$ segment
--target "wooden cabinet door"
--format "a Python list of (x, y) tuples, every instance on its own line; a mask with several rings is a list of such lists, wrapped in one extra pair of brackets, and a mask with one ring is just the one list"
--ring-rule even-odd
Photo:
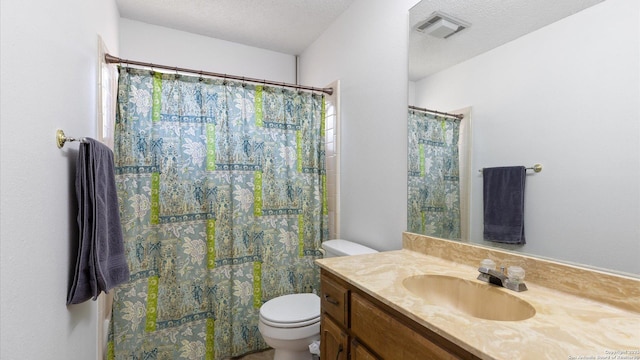
[(351, 340), (351, 360), (381, 360), (373, 354), (356, 339)]
[(351, 326), (352, 336), (360, 339), (384, 359), (389, 360), (401, 359), (406, 360), (423, 360), (427, 359), (440, 360), (452, 360), (459, 359), (435, 343), (417, 333), (371, 303), (363, 297), (356, 293), (351, 293)]
[(322, 360), (347, 360), (348, 348), (349, 343), (348, 340), (348, 334), (330, 318), (323, 313), (321, 323), (321, 338), (320, 349), (321, 353), (320, 355)]

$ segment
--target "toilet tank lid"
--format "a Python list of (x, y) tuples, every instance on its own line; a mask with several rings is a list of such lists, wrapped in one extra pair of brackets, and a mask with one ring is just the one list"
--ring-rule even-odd
[(349, 241), (341, 239), (336, 239), (332, 240), (329, 240), (322, 243), (322, 247), (327, 251), (344, 256), (364, 254), (377, 253), (378, 251), (368, 247)]

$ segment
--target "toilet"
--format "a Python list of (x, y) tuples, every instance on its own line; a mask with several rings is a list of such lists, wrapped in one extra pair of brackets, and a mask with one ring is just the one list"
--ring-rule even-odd
[[(275, 350), (274, 360), (311, 360), (312, 356), (308, 347), (312, 342), (320, 339), (320, 299), (316, 294), (308, 293), (294, 294), (280, 296), (266, 302), (260, 307), (259, 324), (259, 330), (266, 343)], [(340, 239), (326, 241), (322, 245), (325, 258), (332, 257), (374, 253), (378, 251), (356, 243)]]

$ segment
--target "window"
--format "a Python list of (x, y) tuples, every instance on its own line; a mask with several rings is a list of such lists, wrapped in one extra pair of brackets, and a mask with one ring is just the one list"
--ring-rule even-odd
[(340, 234), (340, 173), (340, 142), (339, 131), (340, 127), (339, 116), (339, 81), (336, 81), (326, 86), (334, 89), (333, 94), (325, 96), (326, 103), (325, 114), (325, 148), (326, 170), (327, 193), (329, 224), (329, 239), (334, 239), (339, 238)]

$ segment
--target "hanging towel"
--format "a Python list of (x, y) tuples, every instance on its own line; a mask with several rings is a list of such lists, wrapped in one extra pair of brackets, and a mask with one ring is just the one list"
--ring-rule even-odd
[(483, 168), (483, 194), (484, 216), (484, 239), (490, 241), (513, 244), (525, 244), (524, 223), (524, 194), (526, 171), (524, 166)]
[(102, 291), (107, 292), (114, 287), (129, 280), (129, 270), (127, 265), (119, 213), (119, 209), (115, 181), (113, 153), (107, 146), (93, 139), (85, 138), (84, 142), (80, 144), (76, 169), (76, 193), (78, 200), (78, 216), (79, 234), (78, 249), (74, 277), (67, 299), (67, 304), (76, 304), (91, 299), (95, 300)]

